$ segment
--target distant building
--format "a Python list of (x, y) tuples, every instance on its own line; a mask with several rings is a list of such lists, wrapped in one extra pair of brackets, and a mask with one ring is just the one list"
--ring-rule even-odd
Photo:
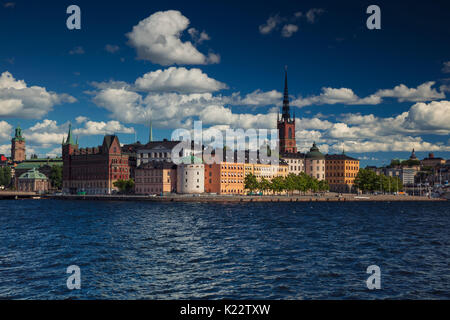
[(318, 180), (325, 180), (325, 157), (319, 150), (319, 149), (314, 141), (312, 148), (311, 147), (309, 152), (305, 155), (305, 170), (306, 174)]
[[(138, 167), (139, 166), (144, 163), (155, 161), (163, 161), (172, 162), (172, 150), (182, 141), (168, 141), (166, 138), (162, 141), (151, 141), (137, 149), (137, 159), (136, 163)], [(179, 155), (180, 157), (184, 157), (190, 155), (191, 151), (182, 149)]]
[(63, 158), (36, 158), (34, 159), (29, 159), (17, 164), (12, 172), (12, 182), (15, 187), (18, 188), (18, 177), (24, 173), (32, 169), (38, 170), (39, 172), (43, 174), (48, 178), (49, 178), (53, 166), (63, 167)]
[(164, 161), (154, 161), (145, 163), (136, 168), (135, 173), (135, 194), (151, 194), (172, 193), (176, 192), (177, 184), (177, 167), (175, 164)]
[(32, 192), (43, 193), (47, 192), (49, 188), (49, 182), (47, 177), (34, 168), (25, 173), (21, 174), (18, 179), (18, 183), (17, 188), (20, 191)]
[(325, 161), (326, 169), (325, 167), (326, 176), (330, 189), (330, 191), (347, 193), (350, 192), (355, 192), (354, 183), (356, 177), (359, 171), (359, 160), (348, 156), (344, 154), (330, 155), (325, 155)]
[(197, 194), (205, 192), (205, 166), (200, 158), (193, 156), (189, 156), (182, 159), (182, 163), (177, 165), (177, 192), (183, 194)]
[(25, 144), (25, 140), (22, 136), (22, 132), (20, 126), (18, 126), (15, 130), (15, 136), (12, 138), (11, 143), (11, 160), (14, 162), (21, 162), (25, 160), (26, 158), (25, 151), (26, 149)]
[(403, 185), (405, 185), (414, 184), (415, 180), (415, 177), (418, 171), (419, 170), (415, 167), (404, 167), (400, 170), (402, 170), (400, 178), (401, 178)]
[(446, 161), (445, 159), (439, 157), (435, 157), (433, 153), (429, 153), (428, 157), (421, 160), (421, 166), (424, 167), (430, 167), (434, 168), (440, 166), (445, 165)]
[(68, 193), (86, 192), (88, 194), (110, 194), (118, 188), (114, 187), (114, 182), (120, 179), (125, 180), (129, 179), (130, 175), (129, 160), (127, 155), (123, 153), (120, 144), (118, 137), (114, 135), (106, 135), (101, 146), (90, 148), (79, 148), (78, 143), (73, 141), (73, 139), (70, 126), (66, 141), (62, 145), (63, 169), (63, 192)]

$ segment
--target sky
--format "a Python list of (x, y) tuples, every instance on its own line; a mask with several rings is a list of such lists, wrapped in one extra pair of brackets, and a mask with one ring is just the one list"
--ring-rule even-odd
[[(450, 158), (450, 3), (445, 1), (429, 1), (416, 4), (405, 1), (377, 1), (381, 14), (381, 29), (369, 30), (366, 25), (368, 7), (372, 1), (142, 1), (44, 1), (0, 0), (0, 154), (10, 155), (10, 140), (17, 125), (21, 126), (27, 142), (27, 154), (37, 154), (42, 157), (60, 155), (62, 141), (70, 122), (81, 147), (101, 145), (104, 134), (118, 134), (121, 143), (148, 142), (149, 122), (152, 118), (154, 139), (170, 138), (176, 128), (193, 129), (193, 121), (201, 120), (205, 129), (276, 129), (276, 117), (282, 103), (285, 65), (287, 67), (291, 110), (296, 114), (296, 135), (299, 151), (307, 151), (315, 141), (323, 153), (344, 153), (361, 159), (361, 166), (388, 164), (392, 158), (407, 159), (414, 148), (418, 157), (423, 158), (430, 152), (444, 158)], [(81, 11), (81, 29), (68, 30), (66, 7), (77, 4)]]

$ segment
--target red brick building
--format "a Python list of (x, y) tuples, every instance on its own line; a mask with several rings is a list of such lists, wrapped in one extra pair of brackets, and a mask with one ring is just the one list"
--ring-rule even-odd
[(22, 132), (20, 126), (18, 126), (15, 130), (15, 135), (13, 139), (12, 137), (11, 144), (11, 160), (14, 162), (20, 162), (24, 161), (26, 157), (25, 152), (25, 140), (22, 136)]
[(78, 148), (78, 142), (74, 142), (72, 136), (70, 126), (66, 141), (62, 145), (63, 169), (63, 192), (69, 193), (104, 194), (111, 194), (115, 189), (114, 182), (120, 179), (126, 180), (130, 178), (130, 168), (128, 155), (123, 153), (117, 136), (113, 135), (106, 135), (101, 146), (90, 148)]

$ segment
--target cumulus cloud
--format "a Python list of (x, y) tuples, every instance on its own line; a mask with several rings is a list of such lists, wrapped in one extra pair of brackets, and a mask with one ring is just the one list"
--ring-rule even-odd
[(283, 97), (282, 93), (275, 90), (267, 91), (265, 92), (259, 89), (258, 89), (248, 94), (243, 98), (235, 98), (232, 104), (239, 105), (258, 106), (279, 105)]
[(7, 117), (30, 118), (41, 118), (54, 108), (53, 106), (64, 103), (72, 103), (77, 102), (75, 98), (66, 94), (59, 94), (47, 91), (45, 87), (33, 86), (28, 87), (24, 80), (16, 80), (10, 72), (6, 71), (1, 74), (0, 79), (0, 117)]
[(379, 97), (397, 98), (399, 102), (409, 101), (414, 102), (425, 101), (429, 101), (439, 99), (444, 99), (446, 95), (442, 92), (438, 92), (435, 88), (431, 88), (435, 83), (434, 81), (430, 81), (420, 85), (416, 88), (409, 88), (405, 85), (401, 84), (397, 86), (392, 89), (379, 90), (375, 95)]
[(212, 92), (228, 88), (225, 84), (209, 77), (198, 68), (187, 69), (183, 67), (178, 68), (174, 67), (163, 70), (158, 70), (144, 74), (144, 75), (135, 81), (135, 85), (138, 90), (147, 91), (156, 91), (154, 92), (163, 91), (174, 91), (184, 93), (197, 93)]
[(426, 131), (431, 131), (436, 133), (438, 131), (444, 134), (450, 134), (450, 101), (434, 101), (428, 104), (424, 103), (417, 103), (412, 106), (409, 111), (408, 115), (405, 119), (405, 124), (406, 128), (411, 129), (416, 129)]
[(184, 30), (187, 29), (190, 23), (189, 19), (181, 14), (182, 13), (173, 9), (168, 11), (160, 11), (153, 14), (140, 22), (126, 35), (129, 40), (129, 44), (137, 50), (138, 58), (143, 60), (147, 60), (165, 66), (173, 64), (198, 64), (202, 65), (212, 63), (218, 63), (220, 59), (218, 55), (211, 53), (207, 56), (200, 52), (190, 41), (182, 42), (180, 38)]
[(73, 132), (76, 135), (101, 135), (121, 133), (131, 134), (135, 132), (134, 128), (125, 126), (118, 121), (112, 120), (107, 122), (101, 121), (98, 122), (89, 120), (84, 117), (84, 119), (78, 119), (81, 117), (78, 117), (77, 120), (83, 120), (84, 127), (74, 129)]
[(188, 31), (193, 41), (199, 44), (200, 44), (203, 42), (211, 39), (209, 35), (204, 31), (200, 32), (197, 29), (193, 28), (189, 28)]
[(1, 120), (0, 123), (0, 141), (6, 141), (11, 139), (12, 126), (7, 122), (3, 120)]
[(300, 97), (292, 101), (292, 106), (302, 107), (310, 105), (333, 104), (339, 104), (360, 105), (364, 104), (373, 105), (381, 103), (381, 98), (373, 95), (363, 98), (358, 97), (353, 91), (352, 89), (346, 88), (334, 88), (324, 87), (321, 94), (317, 96), (312, 96), (304, 98)]
[(295, 33), (298, 31), (298, 26), (293, 24), (286, 24), (288, 25), (284, 25), (282, 29), (282, 36), (286, 38), (290, 37)]

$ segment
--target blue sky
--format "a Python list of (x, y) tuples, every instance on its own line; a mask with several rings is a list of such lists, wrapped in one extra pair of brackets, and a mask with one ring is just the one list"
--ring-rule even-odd
[[(345, 149), (347, 153), (362, 159), (362, 165), (381, 165), (396, 157), (407, 158), (414, 147), (421, 158), (429, 152), (449, 159), (450, 105), (450, 4), (432, 2), (419, 5), (401, 1), (377, 1), (381, 11), (381, 30), (368, 30), (366, 25), (368, 1), (213, 1), (175, 1), (155, 2), (130, 0), (126, 2), (94, 1), (2, 1), (0, 8), (0, 153), (9, 154), (9, 141), (14, 127), (19, 123), (24, 130), (28, 151), (42, 156), (57, 154), (62, 137), (71, 121), (81, 146), (100, 145), (104, 133), (117, 133), (122, 143), (148, 140), (148, 119), (153, 118), (154, 138), (169, 137), (175, 128), (191, 128), (193, 120), (202, 119), (205, 128), (270, 128), (275, 126), (276, 113), (282, 99), (284, 65), (288, 66), (289, 90), (297, 118), (297, 139), (299, 148), (305, 151), (315, 140), (323, 152), (335, 153)], [(81, 30), (68, 30), (66, 9), (71, 3), (81, 7)]]

